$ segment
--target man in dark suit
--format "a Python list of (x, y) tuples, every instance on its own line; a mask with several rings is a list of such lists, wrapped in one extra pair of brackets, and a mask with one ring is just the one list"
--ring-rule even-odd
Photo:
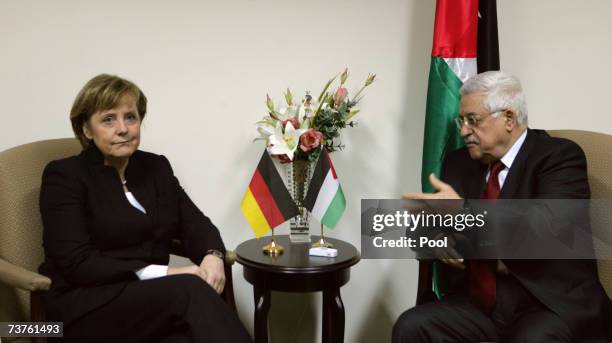
[[(448, 265), (464, 271), (465, 284), (461, 289), (436, 301), (417, 306), (403, 313), (393, 328), (393, 342), (474, 342), (487, 341), (510, 342), (607, 342), (604, 336), (604, 323), (609, 325), (611, 319), (605, 309), (611, 305), (598, 279), (595, 262), (591, 260), (526, 260), (514, 259), (465, 261), (453, 250), (440, 260)], [(548, 136), (545, 131), (527, 129), (527, 111), (520, 81), (515, 77), (502, 72), (489, 72), (477, 75), (466, 81), (461, 90), (461, 104), (457, 125), (467, 146), (447, 155), (441, 174), (442, 182), (432, 175), (430, 179), (437, 192), (433, 194), (411, 193), (404, 195), (409, 199), (590, 199), (585, 156), (579, 146), (568, 140)]]

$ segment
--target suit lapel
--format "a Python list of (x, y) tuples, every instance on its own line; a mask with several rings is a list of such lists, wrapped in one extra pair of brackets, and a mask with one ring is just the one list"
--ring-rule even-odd
[(527, 129), (527, 135), (524, 142), (519, 151), (507, 175), (503, 186), (500, 192), (500, 199), (509, 199), (514, 198), (521, 184), (521, 178), (524, 173), (524, 170), (526, 166), (527, 159), (534, 146), (535, 134), (532, 129)]
[(153, 183), (152, 180), (148, 180), (145, 171), (145, 167), (141, 160), (140, 152), (136, 151), (130, 159), (130, 161), (126, 170), (126, 177), (128, 189), (132, 192), (135, 198), (140, 202), (147, 212), (148, 216), (154, 213), (154, 199), (155, 199), (152, 188)]
[(104, 196), (112, 206), (118, 206), (112, 199), (117, 199), (124, 194), (120, 182), (119, 175), (115, 169), (104, 164), (104, 158), (101, 152), (94, 146), (87, 148), (83, 153), (91, 167), (91, 169), (96, 191), (103, 192)]
[(488, 166), (478, 161), (471, 160), (475, 165), (474, 172), (469, 174), (468, 177), (467, 198), (476, 199), (480, 198), (482, 194), (484, 189), (487, 170)]

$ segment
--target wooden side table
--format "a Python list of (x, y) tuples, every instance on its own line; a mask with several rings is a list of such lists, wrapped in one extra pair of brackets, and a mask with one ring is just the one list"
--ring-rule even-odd
[[(253, 285), (254, 291), (255, 310), (254, 331), (256, 343), (268, 343), (268, 315), (271, 304), (271, 291), (296, 292), (323, 292), (323, 308), (322, 343), (343, 342), (344, 334), (344, 307), (340, 294), (340, 288), (350, 280), (350, 267), (360, 261), (360, 254), (354, 246), (349, 243), (336, 239), (325, 237), (328, 241), (334, 244), (334, 248), (338, 249), (338, 256), (334, 258), (309, 256), (310, 243), (291, 244), (288, 235), (278, 235), (275, 240), (285, 247), (285, 253), (275, 258), (262, 253), (262, 247), (269, 242), (269, 237), (248, 240), (240, 244), (236, 249), (237, 262), (244, 266), (243, 273), (246, 280)], [(312, 236), (313, 241), (317, 241), (320, 237)]]

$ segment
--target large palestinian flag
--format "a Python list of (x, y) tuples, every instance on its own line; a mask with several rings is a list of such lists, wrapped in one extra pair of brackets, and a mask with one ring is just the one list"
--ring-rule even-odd
[(428, 87), (422, 165), (422, 189), (426, 192), (434, 191), (427, 178), (431, 172), (438, 175), (446, 153), (463, 146), (463, 142), (453, 121), (459, 110), (459, 90), (465, 80), (479, 72), (499, 69), (499, 61), (496, 6), (495, 0), (438, 0), (436, 4), (436, 12), (432, 53)]
[(346, 207), (346, 201), (336, 173), (328, 153), (323, 147), (316, 166), (303, 204), (320, 223), (329, 228), (334, 228), (339, 221)]
[(283, 223), (298, 214), (298, 209), (287, 189), (272, 160), (267, 151), (264, 150), (263, 154), (241, 203), (241, 209), (249, 224), (257, 237), (261, 237), (273, 228)]
[[(428, 86), (422, 165), (422, 191), (433, 192), (433, 188), (429, 182), (428, 177), (432, 172), (439, 176), (441, 166), (447, 153), (465, 145), (453, 120), (459, 112), (460, 88), (467, 79), (477, 73), (493, 70), (499, 70), (499, 56), (496, 7), (496, 0), (437, 0), (436, 7), (433, 45)], [(433, 263), (433, 290), (439, 298), (442, 293), (438, 268), (438, 263)]]

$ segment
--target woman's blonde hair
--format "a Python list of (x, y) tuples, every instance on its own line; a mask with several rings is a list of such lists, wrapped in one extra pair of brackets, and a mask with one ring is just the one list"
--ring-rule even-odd
[(117, 107), (124, 95), (130, 95), (133, 99), (136, 105), (141, 122), (146, 115), (147, 103), (147, 98), (137, 85), (130, 81), (114, 75), (100, 74), (87, 82), (78, 94), (73, 104), (70, 114), (70, 118), (74, 134), (84, 148), (88, 148), (93, 143), (85, 135), (83, 131), (83, 126), (89, 119), (94, 114), (99, 111), (111, 109)]

